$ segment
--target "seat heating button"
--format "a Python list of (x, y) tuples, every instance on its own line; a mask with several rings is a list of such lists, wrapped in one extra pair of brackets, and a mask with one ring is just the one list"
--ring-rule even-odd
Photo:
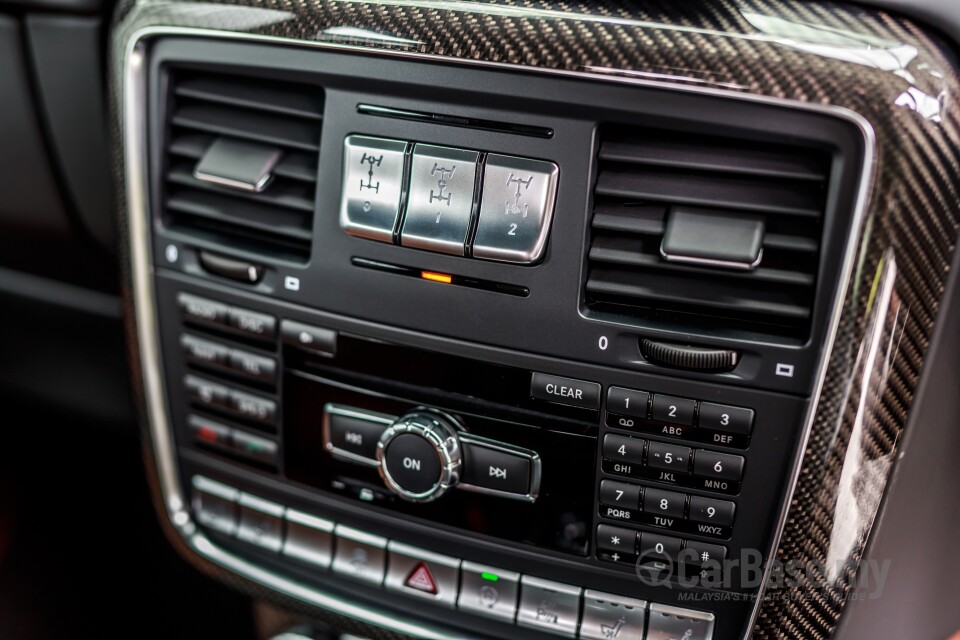
[(197, 520), (200, 524), (209, 528), (231, 536), (236, 533), (238, 524), (237, 507), (236, 503), (240, 494), (238, 490), (202, 476), (193, 476), (192, 480), (193, 492), (193, 508)]
[(575, 637), (579, 621), (581, 588), (524, 575), (521, 579), (521, 599), (516, 622), (520, 626), (546, 631), (567, 637)]
[(238, 501), (240, 508), (240, 523), (237, 535), (238, 539), (271, 551), (279, 552), (282, 545), (282, 519), (284, 510), (283, 506), (246, 493), (241, 493)]
[(649, 604), (647, 640), (713, 640), (714, 615), (710, 613), (694, 611), (682, 608), (659, 604)]
[(646, 606), (645, 601), (589, 590), (584, 592), (583, 605), (583, 613), (579, 637), (586, 640), (643, 640)]
[(332, 562), (334, 522), (288, 508), (285, 510), (286, 534), (282, 550), (283, 555), (322, 568), (328, 568)]
[(336, 525), (334, 533), (336, 538), (334, 559), (332, 565), (334, 572), (359, 580), (379, 586), (383, 581), (385, 573), (387, 539), (340, 525)]
[(476, 613), (510, 622), (514, 620), (517, 610), (520, 574), (464, 561), (461, 568), (462, 578), (457, 604), (459, 609)]
[(460, 560), (402, 544), (392, 540), (388, 545), (388, 565), (385, 582), (385, 587), (389, 590), (398, 591), (435, 602), (451, 609), (456, 604), (459, 580)]

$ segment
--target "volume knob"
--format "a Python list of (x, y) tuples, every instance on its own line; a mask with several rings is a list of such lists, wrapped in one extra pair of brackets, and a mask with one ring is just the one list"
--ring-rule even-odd
[(435, 411), (419, 410), (400, 417), (383, 433), (378, 443), (376, 455), (379, 465), (379, 472), (385, 484), (400, 497), (412, 502), (429, 502), (439, 497), (458, 482), (462, 460), (456, 425), (454, 419)]

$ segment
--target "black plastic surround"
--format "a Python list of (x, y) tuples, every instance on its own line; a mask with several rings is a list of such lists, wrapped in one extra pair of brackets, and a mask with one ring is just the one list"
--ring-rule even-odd
[[(169, 413), (184, 488), (200, 475), (266, 500), (398, 543), (567, 585), (713, 613), (717, 639), (743, 635), (756, 591), (733, 574), (722, 588), (682, 587), (679, 574), (653, 585), (638, 576), (637, 558), (656, 570), (664, 547), (736, 558), (746, 552), (769, 553), (799, 441), (837, 284), (831, 275), (844, 255), (863, 142), (844, 119), (813, 111), (792, 111), (773, 104), (641, 87), (611, 86), (564, 78), (519, 78), (506, 72), (246, 44), (168, 37), (153, 44), (149, 57), (151, 208), (162, 211), (167, 74), (174, 68), (203, 69), (293, 81), (322, 90), (325, 100), (310, 259), (305, 265), (218, 245), (186, 229), (171, 230), (157, 214), (152, 224), (156, 301)], [(640, 122), (651, 128), (801, 144), (831, 154), (832, 166), (820, 270), (809, 342), (761, 341), (747, 331), (691, 335), (663, 325), (623, 324), (584, 309), (582, 296), (598, 128)], [(544, 260), (533, 267), (467, 260), (347, 236), (338, 228), (343, 140), (354, 133), (548, 160), (559, 167), (557, 201)], [(536, 490), (518, 499), (456, 487), (427, 505), (402, 500), (388, 491), (372, 463), (331, 454), (323, 422), (331, 405), (379, 416), (369, 434), (377, 435), (393, 418), (424, 407), (454, 417), (469, 465), (471, 440), (535, 455)], [(403, 600), (385, 602), (371, 586), (312, 568), (212, 529), (213, 542), (274, 572), (381, 610), (403, 609)], [(653, 364), (639, 352), (642, 338), (737, 352), (736, 364), (728, 372), (696, 371)], [(419, 616), (480, 635), (513, 637), (513, 625), (440, 607), (420, 607)], [(263, 274), (247, 286), (201, 267), (203, 250), (256, 264)], [(426, 277), (424, 272), (523, 289), (523, 296)], [(397, 265), (408, 278), (368, 264)], [(443, 118), (399, 117), (395, 114), (439, 113)], [(491, 474), (511, 471), (484, 460)]]

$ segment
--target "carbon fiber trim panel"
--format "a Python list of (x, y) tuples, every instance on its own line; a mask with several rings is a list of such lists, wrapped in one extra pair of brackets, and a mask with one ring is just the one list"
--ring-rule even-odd
[[(926, 352), (956, 239), (960, 214), (957, 104), (946, 97), (957, 94), (958, 80), (950, 54), (942, 43), (915, 24), (886, 13), (833, 4), (749, 0), (744, 2), (655, 3), (623, 8), (612, 3), (490, 2), (409, 2), (267, 1), (255, 6), (145, 1), (122, 4), (113, 35), (115, 140), (118, 172), (122, 182), (121, 94), (125, 52), (133, 35), (147, 27), (176, 26), (269, 36), (273, 38), (456, 61), (514, 65), (519, 69), (565, 71), (605, 77), (612, 81), (655, 81), (667, 86), (698, 87), (848, 108), (867, 118), (877, 134), (877, 163), (873, 191), (833, 350), (777, 556), (781, 560), (826, 563), (841, 559), (843, 569), (825, 574), (825, 590), (807, 580), (794, 587), (769, 593), (761, 605), (753, 636), (761, 638), (829, 638), (839, 619), (884, 489)], [(131, 289), (128, 281), (127, 312), (135, 385), (143, 392)], [(121, 191), (121, 218), (125, 228), (127, 203)]]

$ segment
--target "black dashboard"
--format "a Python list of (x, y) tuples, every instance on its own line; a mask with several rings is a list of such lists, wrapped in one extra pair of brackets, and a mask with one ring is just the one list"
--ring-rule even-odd
[[(947, 335), (960, 208), (955, 59), (947, 40), (907, 19), (870, 8), (812, 3), (710, 2), (697, 6), (455, 2), (187, 3), (140, 0), (117, 7), (107, 39), (107, 81), (117, 193), (121, 313), (126, 330), (132, 385), (153, 499), (170, 543), (196, 567), (253, 597), (370, 637), (672, 639), (876, 637), (882, 627), (914, 624), (920, 613), (892, 622), (882, 609), (892, 551), (882, 544), (905, 528), (890, 519), (918, 497), (899, 492), (947, 437), (951, 398), (929, 399), (931, 385), (955, 379)], [(78, 175), (65, 158), (57, 168), (60, 184), (88, 185), (97, 175)], [(72, 211), (97, 209), (92, 190), (78, 190)], [(893, 580), (911, 572), (894, 556)], [(922, 567), (951, 562), (931, 553)]]

